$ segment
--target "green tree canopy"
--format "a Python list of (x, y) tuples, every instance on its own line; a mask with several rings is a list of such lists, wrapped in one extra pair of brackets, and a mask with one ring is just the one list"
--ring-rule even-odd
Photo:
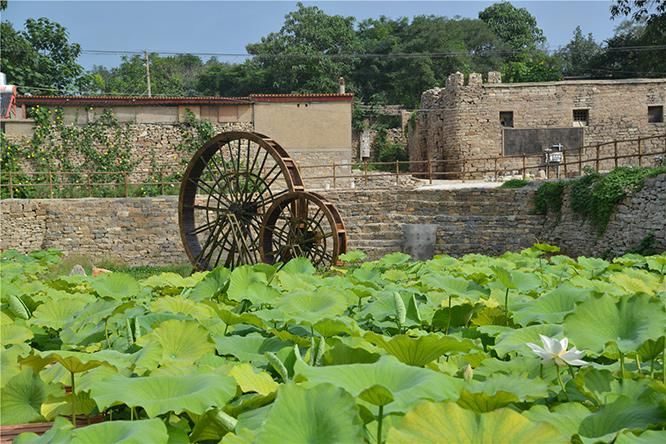
[(491, 5), (479, 13), (479, 18), (487, 24), (494, 33), (514, 51), (531, 50), (536, 48), (543, 44), (546, 40), (541, 29), (537, 25), (536, 19), (526, 8), (516, 8), (510, 2), (502, 1), (502, 2)]
[(75, 43), (70, 43), (66, 29), (61, 25), (46, 18), (32, 19), (26, 21), (24, 30), (16, 31), (9, 21), (3, 21), (1, 25), (2, 43), (2, 52), (0, 56), (0, 63), (9, 80), (13, 83), (22, 86), (21, 91), (36, 94), (76, 93), (86, 88), (89, 83), (89, 77), (85, 75), (83, 67), (76, 62), (80, 52), (80, 46)]
[(585, 37), (579, 25), (575, 30), (571, 41), (565, 47), (558, 51), (558, 55), (562, 62), (562, 69), (565, 76), (589, 76), (594, 74), (593, 61), (598, 57), (602, 50), (600, 46), (594, 39), (591, 32)]

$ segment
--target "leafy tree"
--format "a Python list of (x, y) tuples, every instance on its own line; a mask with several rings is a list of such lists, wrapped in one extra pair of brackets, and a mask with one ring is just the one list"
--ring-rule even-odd
[(479, 13), (479, 18), (487, 24), (494, 33), (514, 51), (529, 50), (534, 49), (543, 44), (546, 40), (541, 29), (537, 25), (536, 19), (526, 8), (516, 8), (510, 2), (502, 1), (504, 2), (494, 4), (488, 7)]
[(267, 84), (273, 89), (280, 92), (336, 92), (339, 76), (349, 77), (357, 60), (352, 54), (359, 52), (360, 46), (354, 27), (355, 21), (354, 17), (330, 16), (317, 7), (307, 7), (298, 2), (297, 10), (288, 14), (280, 31), (268, 34), (259, 43), (247, 45), (247, 51), (254, 55), (258, 67), (264, 71)]
[(590, 75), (592, 69), (594, 71), (592, 64), (595, 59), (602, 51), (600, 46), (594, 39), (591, 33), (586, 36), (583, 35), (581, 28), (577, 25), (572, 39), (565, 47), (558, 51), (558, 55), (562, 62), (562, 69), (564, 74), (568, 76), (577, 76)]
[(2, 52), (0, 56), (0, 62), (8, 77), (12, 82), (24, 86), (21, 91), (42, 94), (52, 94), (60, 92), (70, 93), (76, 93), (87, 87), (90, 79), (85, 75), (83, 67), (76, 62), (80, 52), (80, 46), (75, 43), (70, 43), (66, 29), (61, 25), (44, 18), (26, 20), (24, 31), (16, 31), (9, 21), (3, 21), (1, 25), (2, 41)]
[(612, 19), (619, 16), (631, 16), (634, 20), (638, 21), (646, 19), (652, 19), (666, 14), (666, 0), (614, 0), (613, 4), (610, 9)]
[(562, 77), (562, 69), (559, 58), (555, 56), (550, 56), (542, 51), (532, 51), (521, 54), (515, 61), (506, 62), (502, 69), (503, 81), (508, 83), (527, 82), (539, 82), (560, 80)]
[[(151, 78), (151, 92), (155, 95), (199, 95), (197, 77), (204, 67), (202, 60), (197, 56), (189, 54), (162, 57), (157, 54), (149, 54)], [(147, 90), (146, 70), (144, 57), (139, 55), (129, 57), (125, 56), (119, 66), (109, 70), (103, 67), (97, 66), (93, 68), (93, 73), (98, 81), (102, 93), (129, 94), (145, 94)]]

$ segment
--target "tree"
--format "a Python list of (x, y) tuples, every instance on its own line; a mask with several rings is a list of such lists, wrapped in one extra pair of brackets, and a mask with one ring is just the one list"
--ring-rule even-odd
[[(190, 54), (185, 54), (163, 57), (158, 54), (149, 54), (151, 78), (151, 92), (155, 95), (199, 95), (197, 77), (204, 68), (202, 60), (197, 56)], [(147, 82), (144, 56), (135, 55), (130, 57), (125, 56), (119, 66), (109, 70), (103, 67), (95, 66), (92, 71), (96, 78), (101, 80), (100, 92), (131, 95), (141, 95), (147, 93)]]
[(536, 19), (526, 8), (516, 8), (510, 3), (503, 1), (504, 2), (494, 4), (488, 7), (479, 13), (479, 18), (487, 24), (494, 33), (514, 51), (533, 50), (543, 44), (546, 40), (541, 29), (537, 25)]
[(568, 44), (557, 53), (562, 62), (562, 69), (565, 76), (592, 76), (594, 73), (590, 71), (594, 69), (592, 65), (594, 60), (598, 57), (601, 52), (601, 47), (594, 39), (591, 33), (586, 36), (583, 35), (581, 28), (577, 25), (572, 39)]
[(25, 24), (25, 31), (16, 31), (10, 22), (4, 20), (1, 25), (2, 41), (2, 52), (0, 56), (0, 62), (10, 81), (23, 87), (21, 91), (36, 94), (78, 93), (88, 86), (90, 79), (84, 72), (83, 67), (76, 62), (80, 52), (80, 46), (75, 43), (70, 43), (66, 29), (61, 25), (44, 18), (28, 19)]
[(651, 20), (655, 18), (666, 14), (666, 0), (614, 0), (614, 3), (610, 9), (612, 19), (621, 16), (631, 17), (634, 21), (639, 21), (647, 19)]
[(555, 56), (551, 56), (542, 51), (533, 51), (520, 54), (517, 60), (508, 62), (503, 65), (502, 72), (503, 81), (508, 83), (527, 82), (537, 82), (561, 80), (562, 76), (562, 68), (559, 58)]
[(297, 10), (286, 15), (284, 24), (280, 31), (268, 34), (258, 43), (247, 45), (247, 51), (255, 56), (254, 60), (265, 73), (265, 79), (275, 92), (336, 92), (340, 75), (348, 78), (357, 61), (354, 55), (360, 48), (359, 40), (354, 28), (355, 21), (354, 17), (330, 16), (317, 7), (307, 7), (298, 2)]

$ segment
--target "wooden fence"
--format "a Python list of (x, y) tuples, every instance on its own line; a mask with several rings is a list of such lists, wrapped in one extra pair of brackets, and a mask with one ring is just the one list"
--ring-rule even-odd
[[(500, 156), (458, 159), (382, 162), (363, 162), (354, 164), (333, 162), (319, 165), (298, 165), (306, 186), (312, 189), (330, 187), (335, 189), (357, 187), (387, 186), (387, 178), (399, 185), (401, 177), (412, 176), (431, 183), (435, 180), (455, 179), (464, 181), (481, 179), (498, 180), (510, 177), (527, 179), (540, 170), (545, 170), (549, 177), (558, 176), (568, 177), (582, 175), (587, 166), (597, 172), (606, 171), (619, 166), (657, 166), (666, 165), (666, 134), (600, 143), (562, 152), (562, 162), (547, 164), (544, 156)], [(154, 175), (144, 171), (146, 177), (156, 178), (148, 181), (134, 182), (129, 177), (137, 172), (83, 171), (60, 171), (17, 173), (4, 171), (0, 177), (0, 197), (10, 198), (122, 197), (177, 194), (181, 183), (163, 180), (161, 174)], [(633, 149), (619, 148), (622, 144), (632, 144)], [(326, 174), (317, 174), (319, 170), (331, 172)], [(645, 149), (648, 142), (651, 148)], [(313, 169), (315, 174), (309, 174)]]

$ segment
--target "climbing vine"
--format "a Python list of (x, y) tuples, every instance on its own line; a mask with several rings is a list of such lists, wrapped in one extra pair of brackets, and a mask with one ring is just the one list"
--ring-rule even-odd
[(547, 214), (548, 212), (559, 213), (563, 202), (564, 193), (568, 191), (571, 210), (585, 220), (589, 221), (600, 236), (605, 232), (615, 207), (629, 194), (639, 191), (642, 187), (646, 178), (666, 173), (666, 167), (647, 168), (619, 167), (606, 174), (602, 174), (592, 171), (587, 171), (585, 175), (577, 179), (570, 181), (545, 182), (537, 190), (534, 201), (536, 214)]

